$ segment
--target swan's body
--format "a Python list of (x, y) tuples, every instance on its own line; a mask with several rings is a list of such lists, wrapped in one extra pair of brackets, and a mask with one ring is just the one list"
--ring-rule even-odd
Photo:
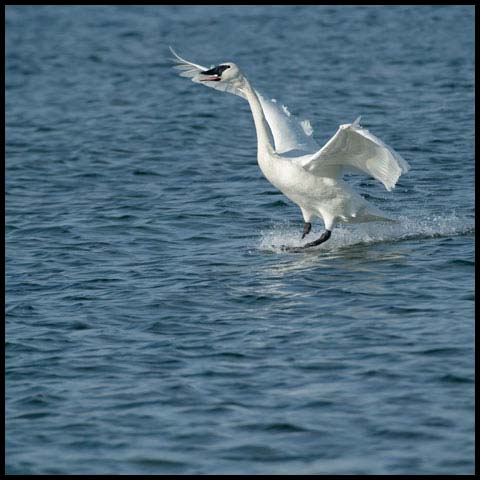
[(323, 219), (326, 231), (319, 239), (304, 246), (309, 247), (327, 241), (336, 222), (353, 223), (392, 219), (353, 190), (342, 178), (346, 170), (351, 169), (369, 174), (383, 183), (388, 191), (394, 187), (400, 175), (409, 170), (409, 165), (396, 152), (360, 126), (359, 118), (352, 124), (341, 125), (339, 129), (322, 149), (311, 136), (312, 130), (308, 121), (298, 122), (289, 113), (285, 106), (280, 108), (274, 100), (266, 100), (253, 88), (234, 63), (225, 63), (210, 69), (184, 60), (172, 51), (176, 58), (181, 75), (208, 86), (241, 96), (248, 101), (253, 115), (258, 141), (258, 164), (265, 177), (286, 196), (300, 207), (305, 223), (303, 237), (309, 233), (312, 221), (316, 216)]

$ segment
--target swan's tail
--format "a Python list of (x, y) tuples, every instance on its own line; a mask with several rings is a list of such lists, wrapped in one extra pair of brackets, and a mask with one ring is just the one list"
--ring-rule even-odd
[(336, 217), (343, 223), (360, 223), (380, 221), (383, 222), (389, 222), (396, 223), (398, 220), (394, 217), (383, 211), (374, 205), (368, 202), (362, 197), (362, 201), (360, 207), (357, 207), (352, 211), (344, 216)]

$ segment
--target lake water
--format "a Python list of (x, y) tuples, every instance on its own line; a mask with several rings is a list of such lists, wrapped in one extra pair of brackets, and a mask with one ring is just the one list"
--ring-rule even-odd
[[(7, 7), (6, 13), (6, 467), (9, 474), (295, 474), (470, 474), (474, 468), (474, 6), (389, 7), (299, 6)], [(305, 253), (282, 253), (281, 244), (299, 242), (304, 222), (299, 209), (267, 182), (256, 164), (256, 136), (248, 104), (240, 98), (194, 84), (172, 71), (168, 44), (188, 59), (209, 66), (226, 60), (237, 63), (256, 89), (287, 104), (293, 114), (309, 119), (321, 146), (344, 124), (362, 115), (362, 125), (398, 151), (412, 166), (391, 193), (371, 177), (351, 176), (349, 181), (371, 202), (400, 219), (397, 224), (374, 223), (336, 228), (326, 244)], [(311, 239), (318, 237), (324, 226), (317, 220)]]

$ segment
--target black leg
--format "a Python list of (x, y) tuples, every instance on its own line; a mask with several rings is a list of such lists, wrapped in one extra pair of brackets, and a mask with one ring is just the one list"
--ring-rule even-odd
[(303, 232), (302, 239), (307, 235), (310, 233), (312, 226), (310, 222), (305, 222)]
[(299, 247), (282, 247), (283, 252), (284, 251), (291, 252), (300, 252), (304, 251), (309, 248), (312, 247), (316, 246), (326, 241), (330, 238), (331, 234), (331, 230), (326, 230), (320, 237), (320, 238), (312, 242), (311, 242)]
[(323, 243), (329, 239), (331, 235), (331, 231), (329, 230), (325, 230), (325, 232), (316, 240), (312, 242), (308, 243), (304, 245), (304, 248), (307, 248), (319, 245), (319, 244)]

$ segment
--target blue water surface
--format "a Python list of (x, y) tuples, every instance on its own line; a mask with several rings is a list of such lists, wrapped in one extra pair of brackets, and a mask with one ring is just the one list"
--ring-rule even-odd
[[(7, 6), (6, 11), (6, 467), (9, 474), (467, 474), (474, 469), (474, 6)], [(281, 245), (299, 243), (303, 222), (300, 210), (263, 178), (256, 162), (256, 134), (247, 101), (192, 83), (172, 71), (168, 44), (189, 60), (209, 66), (226, 60), (237, 63), (255, 88), (287, 104), (291, 113), (310, 120), (321, 146), (343, 125), (362, 115), (362, 124), (397, 151), (412, 165), (391, 193), (371, 177), (351, 176), (349, 181), (371, 202), (400, 220), (395, 224), (374, 223), (336, 228), (327, 244), (303, 253), (283, 253)], [(321, 220), (314, 224), (312, 240), (324, 230)]]

